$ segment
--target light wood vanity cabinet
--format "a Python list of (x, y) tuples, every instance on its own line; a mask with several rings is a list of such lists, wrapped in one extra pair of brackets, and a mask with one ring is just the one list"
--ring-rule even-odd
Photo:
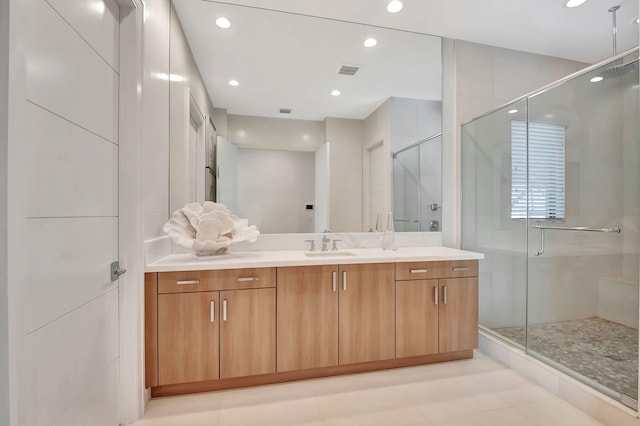
[(277, 275), (277, 371), (281, 372), (332, 366), (338, 365), (338, 265), (318, 266), (286, 267), (278, 268)]
[(305, 266), (185, 272), (149, 273), (145, 278), (145, 298), (146, 380), (154, 397), (279, 382), (469, 358), (478, 342), (478, 261), (457, 261)]
[[(146, 338), (155, 354), (147, 352), (145, 356), (147, 370), (147, 382), (148, 386), (164, 386), (270, 373), (275, 372), (275, 318), (276, 314), (275, 297), (275, 268), (258, 268), (217, 271), (173, 272), (155, 274), (155, 281), (146, 276), (145, 282), (146, 318)], [(153, 337), (157, 337), (157, 345), (154, 345)]]
[(217, 379), (219, 375), (218, 348), (219, 344), (218, 320), (218, 308), (219, 292), (199, 292), (197, 293), (163, 294), (158, 295), (158, 370), (159, 385), (164, 385)]
[(294, 267), (278, 268), (277, 290), (278, 322), (278, 359), (277, 368), (279, 372), (383, 360), (394, 358), (394, 293), (393, 264), (363, 264), (357, 265)]
[[(396, 357), (404, 357), (454, 352), (475, 349), (478, 344), (478, 261), (451, 261), (449, 262), (421, 262), (396, 264)], [(439, 279), (410, 279), (425, 276)]]

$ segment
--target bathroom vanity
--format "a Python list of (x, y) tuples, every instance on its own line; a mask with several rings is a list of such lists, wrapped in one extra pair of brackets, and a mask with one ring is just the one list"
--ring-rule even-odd
[(379, 249), (358, 249), (324, 253), (295, 251), (249, 252), (228, 254), (209, 261), (199, 261), (187, 254), (173, 254), (149, 265), (145, 276), (146, 384), (153, 396), (161, 396), (240, 387), (470, 358), (478, 340), (478, 261), (483, 255), (442, 247), (421, 247), (386, 251)]

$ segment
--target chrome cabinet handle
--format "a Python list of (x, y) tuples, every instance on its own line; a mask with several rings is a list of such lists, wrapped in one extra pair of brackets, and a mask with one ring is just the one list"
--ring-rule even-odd
[(337, 290), (337, 273), (338, 272), (334, 271), (332, 273), (332, 288), (335, 293)]
[(426, 269), (411, 269), (410, 272), (411, 274), (418, 273), (425, 273), (429, 271)]
[(200, 280), (179, 280), (181, 281), (177, 281), (177, 285), (196, 285), (200, 283)]
[(258, 281), (259, 279), (259, 277), (246, 277), (244, 278), (237, 278), (237, 281), (240, 282)]
[(227, 321), (227, 299), (223, 300), (223, 321)]
[(443, 302), (446, 306), (447, 302), (447, 287), (445, 286), (443, 286)]
[(437, 285), (435, 288), (434, 286), (435, 304), (436, 305), (438, 305), (439, 301), (439, 289)]
[(215, 302), (216, 301), (212, 300), (210, 302), (210, 321), (212, 324), (215, 320)]
[(467, 267), (454, 267), (453, 266), (452, 271), (456, 272), (463, 271), (469, 271), (469, 268)]
[(347, 272), (345, 271), (343, 271), (343, 291), (346, 291), (347, 289)]

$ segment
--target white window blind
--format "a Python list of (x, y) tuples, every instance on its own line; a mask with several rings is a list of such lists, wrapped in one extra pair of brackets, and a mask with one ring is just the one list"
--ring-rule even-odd
[[(565, 219), (565, 127), (560, 125), (529, 122), (529, 218), (536, 219)], [(511, 177), (512, 181), (511, 192), (511, 219), (525, 219), (527, 215), (527, 131), (525, 122), (514, 120), (511, 124)]]

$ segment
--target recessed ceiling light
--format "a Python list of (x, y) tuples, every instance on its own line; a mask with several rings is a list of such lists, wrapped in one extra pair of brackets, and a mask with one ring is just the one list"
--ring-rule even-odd
[(509, 110), (508, 113), (511, 114), (517, 113), (519, 111), (516, 109), (511, 109), (513, 110)]
[(331, 93), (332, 96), (337, 96), (341, 95), (341, 92), (338, 90), (333, 90)]
[(636, 17), (632, 20), (632, 24), (640, 24), (640, 17)]
[(231, 24), (231, 22), (225, 17), (221, 17), (216, 20), (216, 24), (219, 28), (226, 29), (230, 28)]
[(597, 76), (592, 78), (591, 77), (590, 82), (592, 82), (594, 83), (602, 81), (604, 78), (601, 76)]
[(398, 0), (393, 0), (388, 3), (387, 7), (387, 11), (390, 13), (396, 13), (400, 11), (403, 7), (403, 5), (402, 1)]
[(579, 6), (585, 3), (588, 0), (566, 0), (565, 5), (567, 6), (565, 7), (571, 8)]
[(231, 86), (235, 87), (239, 86), (239, 82), (236, 80), (231, 80), (227, 83)]
[(364, 41), (364, 46), (367, 47), (375, 47), (377, 44), (377, 40), (374, 38), (369, 38)]

